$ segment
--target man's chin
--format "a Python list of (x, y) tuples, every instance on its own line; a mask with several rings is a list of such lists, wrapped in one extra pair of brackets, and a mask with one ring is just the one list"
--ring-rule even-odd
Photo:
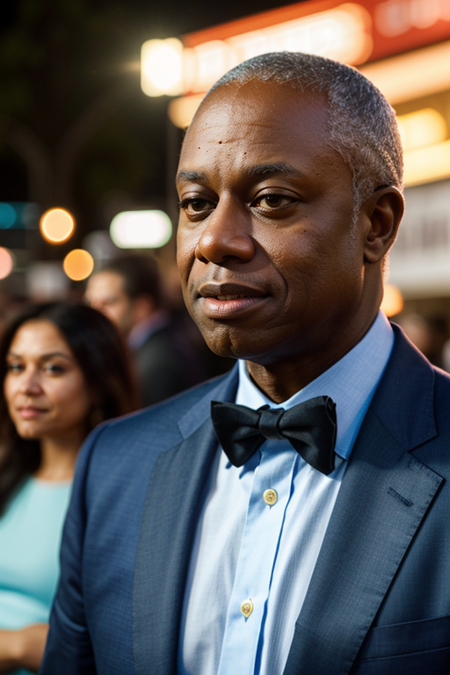
[(261, 352), (256, 340), (249, 342), (238, 341), (229, 336), (221, 336), (220, 340), (216, 336), (204, 335), (203, 336), (207, 345), (212, 352), (218, 356), (228, 358), (244, 360), (263, 364), (267, 359), (267, 354)]

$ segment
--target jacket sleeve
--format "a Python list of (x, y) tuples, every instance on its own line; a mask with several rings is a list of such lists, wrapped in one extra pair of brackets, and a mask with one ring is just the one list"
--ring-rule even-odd
[(85, 486), (92, 449), (103, 427), (100, 427), (90, 435), (79, 455), (76, 467), (72, 495), (63, 531), (60, 559), (61, 572), (57, 591), (50, 616), (50, 628), (43, 661), (39, 671), (41, 675), (96, 675), (95, 660), (85, 610), (83, 594), (83, 576), (82, 572), (84, 533), (86, 528), (87, 514), (85, 499)]

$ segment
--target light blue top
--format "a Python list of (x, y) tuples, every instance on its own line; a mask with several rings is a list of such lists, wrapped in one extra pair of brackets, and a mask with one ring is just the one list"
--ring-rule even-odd
[[(316, 471), (301, 458), (286, 440), (267, 440), (258, 452), (241, 468), (233, 467), (223, 452), (219, 451), (211, 471), (209, 486), (197, 526), (185, 594), (181, 627), (178, 666), (178, 675), (282, 675), (293, 638), (296, 621), (303, 604), (353, 445), (371, 400), (391, 354), (394, 340), (393, 332), (385, 316), (380, 313), (365, 337), (336, 364), (280, 406), (267, 399), (249, 378), (244, 362), (240, 362), (239, 381), (236, 402), (255, 409), (263, 405), (288, 408), (315, 396), (328, 395), (335, 401), (337, 415), (336, 470), (328, 476)], [(270, 505), (263, 500), (264, 490), (275, 489), (278, 496), (276, 504)], [(253, 611), (246, 619), (240, 605), (248, 599), (252, 601)]]
[[(72, 482), (50, 482), (29, 478), (23, 487), (12, 500), (5, 514), (0, 519), (0, 629), (19, 629), (33, 623), (48, 622), (51, 604), (55, 593), (59, 574), (59, 550), (63, 523), (68, 505)], [(21, 675), (28, 671), (15, 671)]]

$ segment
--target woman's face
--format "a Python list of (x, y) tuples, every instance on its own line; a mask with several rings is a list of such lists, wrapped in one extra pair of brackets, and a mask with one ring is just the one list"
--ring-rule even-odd
[(20, 437), (31, 439), (50, 439), (66, 442), (83, 442), (87, 429), (87, 421), (92, 404), (92, 399), (83, 374), (68, 344), (56, 326), (48, 320), (36, 319), (24, 323), (16, 332), (11, 343), (7, 357), (7, 372), (4, 383), (4, 393), (10, 416)]

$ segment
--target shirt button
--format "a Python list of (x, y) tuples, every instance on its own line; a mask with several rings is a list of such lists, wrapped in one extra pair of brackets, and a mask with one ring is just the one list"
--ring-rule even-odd
[(250, 616), (253, 610), (253, 604), (251, 599), (247, 599), (242, 602), (242, 603), (240, 608), (243, 615), (247, 618)]
[(270, 506), (272, 506), (277, 503), (278, 495), (276, 491), (276, 490), (270, 488), (264, 491), (263, 496), (264, 501)]

